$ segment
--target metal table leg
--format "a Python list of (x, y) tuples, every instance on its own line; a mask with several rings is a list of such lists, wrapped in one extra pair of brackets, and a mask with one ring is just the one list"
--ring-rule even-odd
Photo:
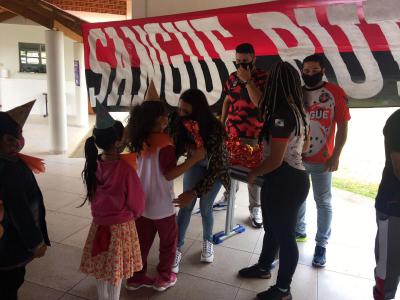
[(234, 235), (241, 233), (245, 231), (245, 227), (242, 225), (238, 224), (234, 226), (233, 224), (235, 204), (235, 199), (236, 195), (235, 184), (236, 180), (232, 178), (231, 179), (232, 182), (230, 190), (229, 199), (226, 215), (225, 230), (217, 233), (213, 235), (213, 240), (215, 244), (219, 244), (221, 243), (228, 238)]

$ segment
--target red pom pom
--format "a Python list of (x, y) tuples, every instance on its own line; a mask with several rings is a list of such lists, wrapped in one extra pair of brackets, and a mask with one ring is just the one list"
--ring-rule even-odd
[(203, 147), (204, 144), (199, 131), (199, 126), (197, 122), (196, 121), (188, 120), (186, 121), (183, 122), (183, 123), (185, 127), (193, 138), (197, 149)]
[(231, 137), (226, 143), (227, 147), (230, 157), (230, 163), (233, 167), (233, 165), (237, 165), (251, 169), (255, 168), (257, 166), (261, 163), (263, 156), (263, 148), (261, 145), (257, 145), (253, 146), (241, 143), (240, 139), (237, 137)]

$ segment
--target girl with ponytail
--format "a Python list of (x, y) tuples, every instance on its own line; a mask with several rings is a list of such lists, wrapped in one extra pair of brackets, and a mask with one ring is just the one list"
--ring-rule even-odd
[[(122, 279), (132, 277), (135, 272), (142, 269), (139, 241), (134, 220), (142, 214), (144, 207), (144, 193), (139, 179), (135, 171), (126, 161), (121, 159), (120, 152), (124, 145), (123, 138), (124, 128), (121, 122), (112, 120), (112, 126), (105, 128), (94, 128), (92, 136), (87, 139), (85, 145), (85, 166), (82, 172), (82, 178), (86, 188), (86, 194), (85, 201), (82, 205), (87, 201), (90, 203), (93, 220), (83, 252), (80, 269), (84, 273), (95, 277), (97, 281), (98, 299), (106, 299), (115, 300), (119, 298)], [(102, 150), (100, 155), (98, 149)]]

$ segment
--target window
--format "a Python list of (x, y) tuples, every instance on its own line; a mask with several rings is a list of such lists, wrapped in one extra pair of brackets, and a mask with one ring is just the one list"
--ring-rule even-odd
[(45, 46), (44, 44), (24, 43), (19, 43), (19, 52), (20, 68), (20, 72), (41, 73), (46, 73), (46, 57)]

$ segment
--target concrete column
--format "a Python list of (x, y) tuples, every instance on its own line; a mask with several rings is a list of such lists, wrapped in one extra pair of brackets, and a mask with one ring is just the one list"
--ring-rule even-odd
[(143, 18), (147, 17), (147, 1), (149, 0), (132, 0), (131, 9), (132, 7), (132, 19), (136, 19)]
[(45, 35), (47, 62), (46, 66), (47, 72), (47, 79), (49, 114), (49, 121), (51, 144), (50, 151), (56, 154), (65, 153), (68, 147), (67, 136), (67, 119), (66, 100), (65, 77), (64, 50), (64, 37), (63, 32), (51, 30), (46, 30)]
[(89, 123), (88, 110), (88, 97), (87, 90), (85, 73), (84, 56), (84, 51), (83, 44), (75, 41), (74, 46), (74, 58), (75, 88), (76, 110), (76, 120), (75, 124), (80, 127), (88, 127)]

